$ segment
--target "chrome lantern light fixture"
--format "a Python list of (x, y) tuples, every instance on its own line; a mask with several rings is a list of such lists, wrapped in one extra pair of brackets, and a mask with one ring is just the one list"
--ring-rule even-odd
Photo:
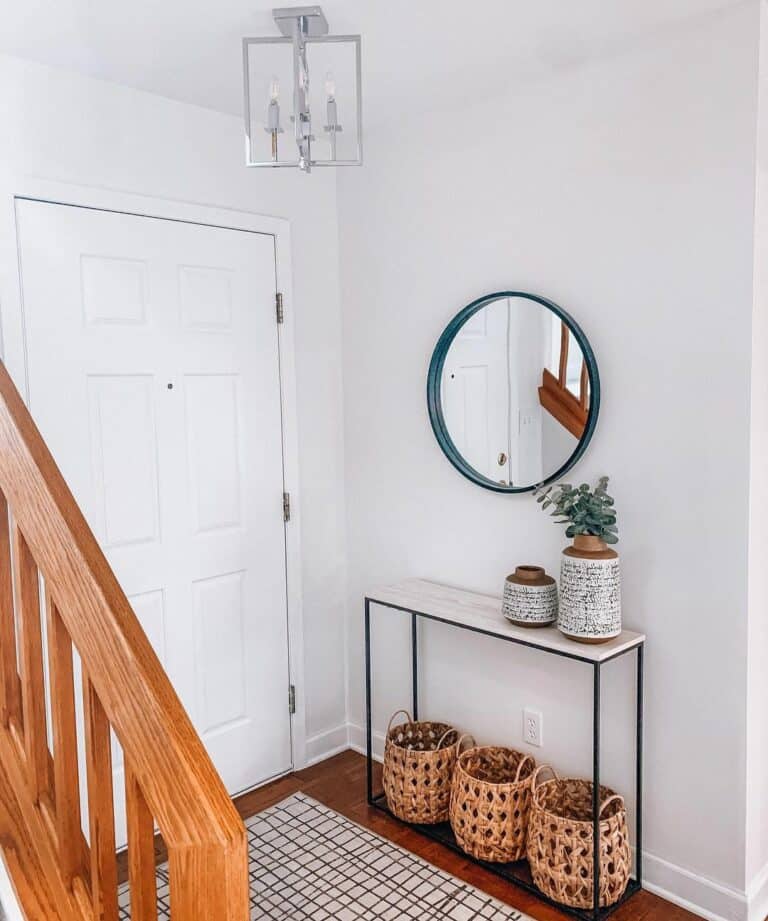
[(359, 165), (362, 161), (361, 40), (359, 35), (329, 36), (327, 21), (319, 5), (273, 9), (273, 16), (281, 36), (243, 39), (245, 104), (246, 165), (250, 167), (296, 167), (308, 173), (313, 167)]

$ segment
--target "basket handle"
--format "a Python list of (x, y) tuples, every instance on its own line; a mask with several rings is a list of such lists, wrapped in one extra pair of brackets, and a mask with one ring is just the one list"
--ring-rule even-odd
[(598, 814), (598, 818), (602, 817), (603, 812), (608, 805), (614, 801), (619, 800), (624, 807), (624, 799), (621, 795), (615, 794), (605, 800), (601, 805)]
[(470, 733), (466, 732), (461, 735), (455, 744), (457, 758), (461, 753), (461, 746), (464, 740), (468, 738), (472, 740), (473, 746), (471, 747), (475, 747), (477, 743), (475, 737)]
[(440, 750), (445, 739), (452, 733), (456, 732), (456, 730), (450, 727), (440, 738), (438, 742), (437, 746), (435, 750)]
[(525, 754), (523, 758), (521, 759), (517, 769), (514, 781), (515, 784), (519, 782), (519, 780), (522, 769), (526, 762), (530, 761), (531, 763), (535, 765), (534, 759), (529, 755)]
[(553, 776), (553, 779), (559, 780), (559, 776), (553, 767), (547, 764), (543, 764), (536, 769), (532, 777), (532, 789), (534, 792), (537, 788), (537, 784), (540, 773), (544, 770), (549, 770)]
[(406, 716), (409, 723), (414, 721), (407, 710), (401, 709), (394, 712), (391, 717), (387, 726), (386, 737), (388, 737), (393, 722), (396, 716), (400, 714), (404, 714)]

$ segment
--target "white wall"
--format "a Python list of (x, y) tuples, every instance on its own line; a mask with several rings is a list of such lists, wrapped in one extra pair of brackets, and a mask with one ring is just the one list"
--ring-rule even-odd
[(578, 440), (560, 423), (548, 412), (542, 412), (542, 450), (544, 469), (550, 473), (558, 468), (572, 453), (578, 445)]
[(752, 324), (750, 483), (748, 685), (747, 732), (747, 829), (746, 882), (754, 906), (750, 921), (763, 921), (768, 913), (768, 718), (768, 673), (766, 669), (766, 652), (768, 648), (768, 567), (765, 562), (768, 545), (768, 477), (765, 472), (768, 453), (768, 276), (768, 2), (761, 2), (759, 104), (757, 156), (757, 196), (755, 214), (754, 302)]
[[(755, 138), (758, 6), (756, 0), (696, 20), (641, 45), (614, 49), (584, 67), (516, 87), (475, 109), (400, 119), (389, 131), (368, 131), (365, 167), (339, 175), (349, 575), (350, 716), (362, 726), (362, 596), (366, 586), (415, 575), (494, 593), (517, 562), (543, 563), (554, 574), (565, 538), (528, 497), (499, 497), (462, 480), (442, 455), (428, 425), (424, 382), (430, 355), (443, 326), (462, 306), (483, 293), (510, 287), (549, 296), (574, 315), (595, 348), (603, 385), (603, 408), (594, 441), (575, 475), (579, 481), (610, 473), (619, 511), (626, 625), (647, 631), (646, 754), (646, 870), (648, 881), (725, 918), (744, 916), (748, 472), (753, 190)], [(426, 631), (425, 712), (473, 728), (481, 739), (521, 744), (522, 704), (536, 703), (544, 713), (546, 747), (536, 753), (569, 771), (589, 774), (589, 683), (578, 669), (430, 624)], [(628, 663), (614, 663), (606, 691), (606, 780), (631, 795), (630, 689)], [(408, 701), (406, 635), (376, 627), (375, 727), (382, 732), (389, 712)]]
[[(141, 92), (0, 56), (0, 123), (4, 127), (0, 151), (0, 172), (207, 204), (282, 217), (291, 220), (300, 455), (307, 724), (309, 737), (345, 722), (345, 694), (343, 661), (344, 543), (339, 304), (335, 173), (329, 169), (307, 177), (292, 171), (259, 172), (245, 169), (241, 120)], [(330, 670), (327, 662), (341, 663)]]

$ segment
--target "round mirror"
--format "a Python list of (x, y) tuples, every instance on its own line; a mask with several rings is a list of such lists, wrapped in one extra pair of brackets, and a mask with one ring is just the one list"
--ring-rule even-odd
[(442, 333), (432, 357), (428, 379), (428, 404), (431, 423), (439, 444), (453, 465), (474, 483), (499, 492), (524, 492), (562, 476), (582, 455), (593, 434), (599, 410), (600, 390), (595, 357), (581, 329), (565, 311), (545, 298), (522, 292), (499, 292), (478, 299), (459, 312)]

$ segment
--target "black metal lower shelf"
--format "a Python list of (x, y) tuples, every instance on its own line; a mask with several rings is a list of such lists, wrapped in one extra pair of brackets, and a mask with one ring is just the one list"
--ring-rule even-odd
[[(503, 864), (480, 861), (465, 853), (457, 843), (450, 824), (446, 822), (434, 825), (411, 824), (403, 822), (388, 809), (384, 792), (371, 799), (371, 805), (385, 813), (392, 818), (432, 840), (439, 842), (464, 858), (477, 864), (497, 876), (529, 892), (541, 900), (576, 918), (592, 921), (594, 915), (592, 909), (576, 909), (565, 906), (547, 897), (535, 886), (526, 860)], [(634, 878), (630, 880), (623, 897), (614, 905), (600, 910), (600, 918), (606, 917), (616, 910), (642, 887)]]

